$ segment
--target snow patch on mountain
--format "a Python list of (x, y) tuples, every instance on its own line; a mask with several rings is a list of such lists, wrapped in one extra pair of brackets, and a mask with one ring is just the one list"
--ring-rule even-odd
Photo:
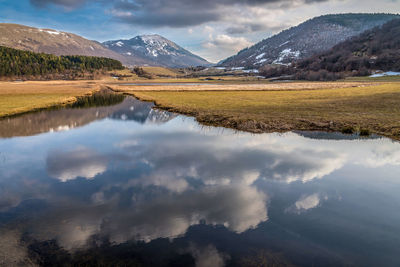
[(267, 59), (262, 59), (258, 61), (254, 64), (257, 64), (258, 65), (263, 63), (267, 61)]
[(258, 60), (264, 57), (266, 53), (262, 53), (257, 56), (256, 57), (257, 61)]
[(292, 49), (288, 48), (289, 49), (284, 49), (284, 50), (280, 52), (279, 56), (275, 61), (274, 59), (273, 64), (281, 64), (286, 60), (291, 59), (289, 60), (298, 59), (300, 56), (301, 52), (299, 51), (292, 51)]

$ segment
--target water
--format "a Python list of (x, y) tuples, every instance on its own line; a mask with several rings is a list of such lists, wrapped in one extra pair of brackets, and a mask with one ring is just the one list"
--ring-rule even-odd
[(11, 266), (16, 263), (26, 266), (37, 264), (48, 266), (75, 266), (79, 264), (125, 266), (260, 266), (282, 265), (289, 266), (400, 266), (400, 144), (384, 138), (363, 139), (339, 134), (311, 133), (264, 134), (256, 135), (220, 128), (204, 127), (197, 124), (194, 119), (152, 109), (152, 105), (128, 97), (107, 106), (88, 105), (84, 108), (43, 111), (0, 121), (0, 254), (0, 265)]

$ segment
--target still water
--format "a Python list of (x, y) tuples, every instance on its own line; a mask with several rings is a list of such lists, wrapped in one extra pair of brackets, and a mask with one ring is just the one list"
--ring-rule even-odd
[(384, 138), (361, 139), (355, 136), (321, 133), (251, 134), (221, 128), (203, 127), (190, 118), (152, 109), (152, 104), (127, 97), (102, 106), (87, 105), (83, 107), (44, 111), (0, 120), (0, 266), (75, 266), (80, 264), (110, 266), (383, 266), (400, 266), (400, 144)]

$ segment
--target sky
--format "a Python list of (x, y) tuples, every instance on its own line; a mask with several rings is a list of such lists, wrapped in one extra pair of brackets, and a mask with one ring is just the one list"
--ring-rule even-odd
[(235, 54), (239, 51), (283, 30), (296, 25), (316, 16), (335, 13), (400, 13), (400, 0), (299, 0), (96, 0), (0, 0), (0, 23), (16, 23), (36, 27), (53, 29), (75, 33), (91, 40), (104, 41), (120, 39), (129, 39), (142, 34), (159, 34), (165, 37), (196, 54), (203, 57), (212, 62), (217, 62)]

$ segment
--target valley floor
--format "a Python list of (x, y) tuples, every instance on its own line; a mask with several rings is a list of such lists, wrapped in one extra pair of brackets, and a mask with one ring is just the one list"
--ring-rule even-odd
[(27, 82), (0, 82), (0, 118), (37, 110), (50, 107), (63, 105), (75, 102), (77, 97), (90, 94), (100, 89), (100, 85), (98, 82), (86, 81), (29, 81)]
[(306, 82), (286, 83), (240, 83), (236, 84), (230, 83), (171, 84), (165, 83), (158, 84), (128, 85), (121, 82), (99, 81), (50, 81), (48, 82), (6, 82), (0, 83), (0, 117), (8, 116), (57, 105), (61, 105), (75, 101), (77, 96), (88, 94), (98, 90), (102, 87), (108, 87), (114, 90), (130, 94), (147, 101), (155, 101), (158, 107), (172, 111), (196, 117), (198, 121), (207, 125), (222, 126), (252, 132), (282, 132), (296, 130), (356, 131), (363, 130), (400, 140), (400, 83), (396, 82), (381, 81), (377, 82), (372, 81), (362, 82), (357, 81), (317, 83)]
[(164, 86), (152, 89), (139, 87), (129, 87), (121, 90), (126, 93), (131, 94), (142, 100), (154, 101), (159, 108), (193, 116), (200, 122), (207, 125), (222, 126), (252, 132), (282, 132), (294, 130), (354, 131), (360, 131), (374, 133), (390, 137), (396, 139), (400, 139), (400, 83), (363, 83), (357, 84), (336, 82), (338, 83), (284, 83), (268, 85), (258, 86), (263, 90), (252, 90), (247, 85), (245, 91), (241, 89), (242, 85), (236, 87), (235, 91), (217, 90), (209, 91), (203, 86), (203, 91), (199, 87), (194, 91), (164, 91)]

